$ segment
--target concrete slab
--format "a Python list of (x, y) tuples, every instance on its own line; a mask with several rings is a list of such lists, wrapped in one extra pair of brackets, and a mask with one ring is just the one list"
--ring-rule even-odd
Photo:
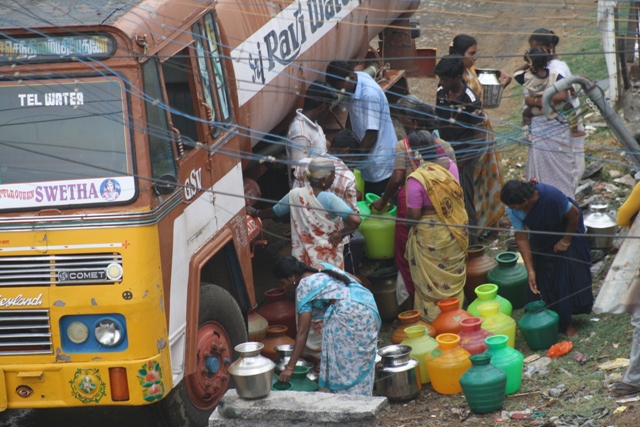
[(378, 414), (389, 405), (386, 398), (382, 397), (355, 396), (317, 392), (313, 393), (305, 392), (271, 392), (265, 399), (251, 400), (240, 399), (235, 390), (229, 390), (221, 400), (217, 408), (209, 419), (209, 427), (240, 427), (249, 426), (256, 427), (281, 426), (285, 422), (287, 426), (302, 427), (334, 427), (338, 426), (355, 427), (369, 427), (378, 425)]

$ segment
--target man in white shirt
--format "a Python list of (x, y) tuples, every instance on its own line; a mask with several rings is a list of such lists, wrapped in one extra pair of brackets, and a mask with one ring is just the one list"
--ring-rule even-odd
[(315, 81), (309, 85), (306, 93), (303, 108), (296, 111), (296, 115), (289, 127), (287, 135), (287, 144), (286, 149), (289, 168), (290, 173), (288, 173), (290, 188), (293, 182), (292, 177), (293, 171), (301, 159), (311, 157), (323, 156), (327, 151), (327, 143), (325, 135), (321, 127), (317, 122), (328, 110), (331, 105), (337, 98), (335, 91), (327, 87), (322, 81)]
[(354, 72), (353, 68), (345, 61), (332, 61), (326, 68), (326, 82), (335, 89), (343, 91), (346, 96), (344, 103), (349, 112), (349, 119), (353, 132), (361, 139), (360, 152), (367, 157), (360, 169), (364, 180), (366, 193), (383, 194), (393, 171), (393, 162), (397, 140), (392, 122), (387, 98), (383, 90), (373, 78), (364, 72)]

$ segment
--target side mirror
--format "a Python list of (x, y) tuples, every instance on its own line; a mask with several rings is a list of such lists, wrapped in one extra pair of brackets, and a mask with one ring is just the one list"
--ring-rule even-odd
[(155, 181), (154, 185), (154, 189), (157, 195), (168, 195), (173, 193), (176, 189), (177, 179), (173, 175), (169, 174), (163, 174), (159, 179)]

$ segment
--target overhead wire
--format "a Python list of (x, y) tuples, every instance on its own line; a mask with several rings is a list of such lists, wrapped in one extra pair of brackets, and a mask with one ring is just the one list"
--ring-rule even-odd
[[(203, 120), (197, 117), (190, 116), (191, 117), (187, 117), (190, 119), (195, 120)], [(178, 114), (182, 114), (183, 113), (177, 112)], [(276, 135), (272, 135), (270, 136), (274, 136)], [(245, 130), (247, 130), (246, 128)]]

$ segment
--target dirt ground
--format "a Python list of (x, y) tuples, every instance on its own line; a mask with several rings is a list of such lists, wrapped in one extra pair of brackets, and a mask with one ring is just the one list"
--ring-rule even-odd
[[(628, 357), (631, 337), (628, 318), (598, 316), (599, 325), (593, 320), (594, 316), (582, 316), (576, 321), (582, 332), (574, 341), (575, 348), (588, 350), (591, 359), (584, 365), (580, 365), (569, 357), (557, 362), (549, 375), (525, 378), (518, 394), (507, 397), (504, 409), (512, 411), (530, 410), (545, 413), (546, 417), (528, 421), (502, 420), (500, 412), (483, 415), (457, 415), (467, 407), (463, 394), (444, 396), (434, 392), (430, 385), (425, 386), (416, 399), (402, 403), (393, 403), (381, 416), (380, 427), (438, 426), (492, 426), (497, 425), (550, 427), (555, 425), (636, 427), (640, 424), (637, 420), (639, 402), (617, 403), (607, 396), (606, 377), (595, 365), (616, 357)], [(493, 68), (502, 69), (510, 73), (523, 62), (522, 56), (526, 48), (528, 35), (538, 27), (552, 28), (562, 38), (558, 50), (562, 51), (567, 42), (581, 37), (584, 28), (594, 26), (597, 3), (592, 0), (568, 0), (549, 2), (446, 0), (424, 1), (416, 15), (421, 23), (421, 36), (417, 41), (418, 47), (436, 47), (440, 56), (446, 54), (450, 42), (456, 34), (465, 33), (475, 36), (478, 41), (478, 68)], [(268, 233), (265, 237), (270, 242), (267, 249), (258, 249), (254, 261), (254, 272), (258, 302), (263, 301), (262, 291), (279, 284), (271, 277), (270, 270), (277, 257), (288, 252), (289, 243), (282, 234), (290, 225), (268, 221), (264, 224)], [(506, 89), (500, 107), (489, 111), (490, 118), (498, 121), (505, 120), (521, 107), (522, 98)], [(412, 78), (410, 82), (412, 93), (431, 104), (435, 99), (436, 81), (432, 79)], [(523, 149), (503, 153), (505, 173), (514, 172), (514, 164), (521, 160)], [(558, 399), (547, 398), (547, 390), (566, 381), (569, 390)], [(390, 343), (389, 338), (394, 326), (384, 323), (380, 336), (382, 346)], [(531, 353), (518, 332), (516, 347), (527, 356)], [(604, 333), (598, 328), (605, 322), (611, 322), (613, 329)], [(551, 422), (551, 417), (565, 415), (564, 424)], [(626, 405), (626, 411), (613, 415), (615, 409)], [(571, 71), (580, 74), (580, 69)], [(602, 418), (597, 415), (607, 412)]]

